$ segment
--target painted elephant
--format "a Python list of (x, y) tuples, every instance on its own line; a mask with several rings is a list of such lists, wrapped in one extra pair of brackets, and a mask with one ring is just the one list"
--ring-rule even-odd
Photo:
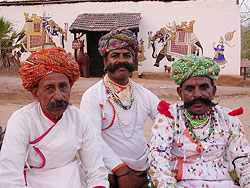
[[(186, 24), (186, 22), (182, 22), (181, 26), (173, 24), (172, 28), (171, 26), (161, 28), (161, 29), (154, 34), (151, 38), (151, 45), (153, 49), (152, 56), (152, 57), (157, 59), (156, 60), (154, 66), (159, 67), (160, 61), (165, 57), (171, 62), (175, 60), (175, 56), (176, 57), (180, 58), (186, 55), (191, 54), (202, 55), (203, 53), (203, 49), (201, 44), (193, 32), (193, 27), (194, 21), (191, 21), (189, 25)], [(162, 47), (159, 53), (157, 55), (156, 50), (156, 46), (157, 42), (162, 45)]]
[(55, 46), (54, 37), (59, 37), (60, 42), (60, 46), (64, 48), (64, 42), (67, 38), (67, 24), (65, 24), (65, 31), (48, 16), (42, 15), (44, 16), (36, 16), (38, 15), (34, 14), (33, 13), (31, 17), (28, 13), (24, 13), (25, 19), (25, 24), (23, 28), (23, 33), (18, 39), (16, 42), (21, 44), (21, 49), (20, 53), (25, 52), (32, 52), (40, 50), (43, 48)]

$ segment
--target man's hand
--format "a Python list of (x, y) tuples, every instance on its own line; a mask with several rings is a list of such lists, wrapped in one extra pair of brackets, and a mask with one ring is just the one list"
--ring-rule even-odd
[(119, 188), (138, 188), (144, 186), (142, 185), (147, 185), (147, 180), (146, 176), (139, 176), (133, 173), (127, 166), (124, 166), (115, 171), (115, 174), (117, 178), (117, 183)]

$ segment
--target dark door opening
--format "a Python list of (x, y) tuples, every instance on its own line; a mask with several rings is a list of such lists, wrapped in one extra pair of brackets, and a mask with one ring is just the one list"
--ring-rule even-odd
[(88, 33), (87, 34), (87, 54), (89, 55), (90, 59), (90, 76), (93, 77), (102, 77), (104, 73), (103, 69), (104, 69), (103, 59), (101, 55), (99, 54), (98, 49), (98, 43), (100, 38), (108, 32), (90, 32)]

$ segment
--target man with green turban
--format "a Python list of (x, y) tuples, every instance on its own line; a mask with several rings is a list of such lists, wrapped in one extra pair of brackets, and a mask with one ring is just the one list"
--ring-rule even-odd
[[(228, 187), (232, 188), (241, 187), (250, 187), (250, 150), (248, 142), (245, 136), (242, 124), (236, 116), (244, 112), (242, 108), (232, 111), (216, 104), (212, 102), (216, 92), (216, 87), (214, 84), (214, 80), (218, 79), (220, 69), (217, 63), (210, 58), (202, 56), (188, 55), (174, 62), (172, 66), (172, 71), (170, 77), (178, 85), (177, 92), (184, 103), (171, 105), (163, 101), (159, 103), (158, 108), (159, 112), (152, 128), (152, 135), (150, 145), (149, 163), (150, 163), (149, 175), (151, 179), (151, 183), (158, 188), (193, 188), (212, 187), (223, 188)], [(233, 160), (234, 170), (232, 169), (231, 160)], [(236, 172), (236, 176), (234, 175), (230, 172)], [(235, 180), (238, 175), (239, 178), (237, 182)]]

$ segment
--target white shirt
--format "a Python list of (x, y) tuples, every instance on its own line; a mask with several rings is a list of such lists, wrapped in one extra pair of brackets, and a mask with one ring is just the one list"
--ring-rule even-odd
[(104, 161), (107, 168), (111, 171), (115, 169), (119, 164), (125, 163), (132, 169), (138, 171), (142, 171), (146, 170), (148, 166), (147, 162), (148, 148), (146, 139), (144, 136), (143, 128), (148, 116), (154, 121), (157, 111), (157, 107), (159, 100), (157, 96), (147, 89), (132, 81), (134, 88), (135, 100), (129, 110), (125, 110), (112, 101), (112, 100), (109, 96), (102, 80), (101, 80), (89, 89), (83, 94), (80, 106), (80, 109), (84, 116), (88, 118), (88, 122), (97, 129), (101, 145), (104, 155)]
[[(107, 171), (104, 166), (102, 158), (102, 153), (96, 139), (94, 131), (80, 115), (79, 111), (76, 107), (69, 105), (62, 117), (57, 123), (46, 116), (42, 110), (39, 102), (34, 102), (14, 112), (8, 122), (5, 136), (1, 152), (0, 169), (0, 188), (22, 188), (26, 187), (35, 188), (70, 188), (83, 188), (85, 183), (87, 187), (103, 186), (108, 187), (107, 175)], [(56, 125), (41, 140), (33, 144), (29, 144), (38, 138), (46, 132), (46, 131), (54, 125)], [(83, 169), (80, 168), (75, 156), (78, 151)], [(27, 187), (25, 184), (24, 167), (27, 166), (25, 171), (27, 183)], [(84, 180), (81, 177), (83, 170), (86, 174)], [(27, 168), (31, 166), (43, 168)]]

